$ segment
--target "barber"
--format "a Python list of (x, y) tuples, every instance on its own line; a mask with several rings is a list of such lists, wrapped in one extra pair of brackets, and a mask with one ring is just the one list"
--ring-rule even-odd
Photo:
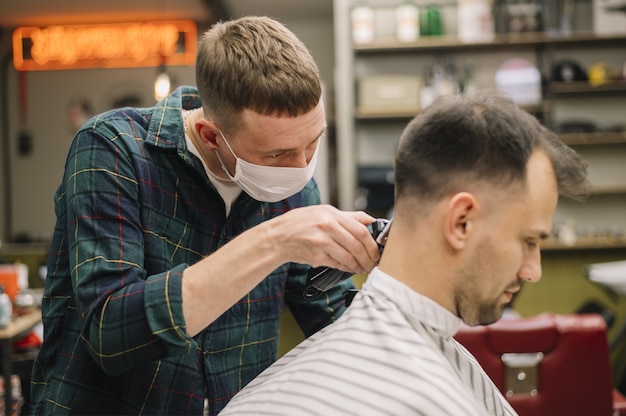
[(282, 306), (285, 301), (307, 337), (337, 318), (344, 310), (343, 292), (351, 286), (349, 279), (314, 301), (305, 301), (303, 295), (308, 267), (323, 265), (357, 273), (369, 272), (378, 261), (378, 249), (365, 226), (375, 220), (363, 212), (344, 212), (320, 202), (319, 191), (312, 177), (326, 125), (318, 67), (304, 44), (282, 24), (267, 17), (247, 17), (214, 25), (200, 40), (196, 66), (196, 88), (181, 87), (151, 108), (120, 108), (93, 117), (78, 131), (70, 147), (61, 184), (55, 195), (56, 224), (50, 252), (43, 304), (44, 341), (33, 367), (30, 414), (177, 414), (217, 414), (238, 391), (276, 359)]

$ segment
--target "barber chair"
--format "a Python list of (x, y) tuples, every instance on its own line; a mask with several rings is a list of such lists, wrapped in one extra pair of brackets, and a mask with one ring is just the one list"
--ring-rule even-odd
[(559, 415), (579, 416), (626, 415), (626, 399), (612, 385), (606, 323), (599, 314), (575, 314), (559, 315), (544, 313), (533, 317), (514, 319), (503, 319), (491, 325), (472, 327), (462, 325), (455, 338), (471, 352), (520, 416), (550, 416)]

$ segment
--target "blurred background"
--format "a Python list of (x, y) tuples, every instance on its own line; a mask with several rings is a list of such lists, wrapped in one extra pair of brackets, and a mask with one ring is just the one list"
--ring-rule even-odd
[[(614, 383), (625, 389), (626, 272), (620, 267), (610, 278), (589, 274), (591, 264), (626, 261), (626, 1), (614, 0), (157, 0), (58, 1), (24, 0), (0, 2), (0, 257), (7, 271), (0, 267), (0, 285), (16, 281), (12, 301), (24, 290), (42, 288), (47, 249), (54, 225), (53, 195), (62, 176), (67, 150), (78, 127), (91, 115), (120, 106), (153, 106), (158, 96), (181, 85), (194, 85), (195, 41), (213, 22), (248, 15), (268, 15), (281, 21), (309, 47), (321, 70), (329, 126), (316, 173), (324, 201), (345, 209), (363, 209), (375, 216), (390, 217), (393, 212), (393, 154), (402, 129), (411, 118), (439, 96), (478, 89), (502, 89), (580, 152), (589, 162), (593, 196), (584, 204), (561, 201), (554, 219), (554, 231), (543, 250), (544, 279), (524, 289), (515, 301), (515, 311), (525, 317), (548, 311), (556, 313), (598, 312), (606, 318), (611, 349)], [(281, 343), (284, 352), (302, 339), (287, 313)], [(171, 49), (162, 48), (168, 39), (175, 39)], [(365, 276), (355, 277), (359, 286)]]

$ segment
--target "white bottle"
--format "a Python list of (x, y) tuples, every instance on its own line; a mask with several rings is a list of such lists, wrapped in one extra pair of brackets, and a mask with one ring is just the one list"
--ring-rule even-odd
[(364, 4), (363, 6), (358, 6), (353, 9), (351, 13), (352, 35), (352, 40), (355, 45), (360, 45), (369, 44), (373, 42), (375, 38), (375, 12), (373, 8)]
[(12, 304), (11, 300), (8, 295), (5, 291), (5, 287), (0, 284), (0, 328), (4, 328), (11, 322), (12, 318)]
[(396, 29), (396, 37), (399, 42), (407, 42), (405, 43), (415, 42), (419, 37), (420, 32), (419, 23), (419, 10), (417, 5), (413, 3), (408, 3), (398, 6), (395, 11)]
[(492, 42), (495, 36), (495, 30), (493, 16), (493, 10), (492, 6), (493, 0), (457, 0), (457, 8), (458, 36), (460, 41), (464, 43), (469, 43)]

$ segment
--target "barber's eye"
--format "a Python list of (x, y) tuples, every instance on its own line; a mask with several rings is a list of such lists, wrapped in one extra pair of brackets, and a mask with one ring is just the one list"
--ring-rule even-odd
[(310, 148), (315, 149), (323, 138), (325, 137), (324, 134), (322, 134), (309, 146)]

